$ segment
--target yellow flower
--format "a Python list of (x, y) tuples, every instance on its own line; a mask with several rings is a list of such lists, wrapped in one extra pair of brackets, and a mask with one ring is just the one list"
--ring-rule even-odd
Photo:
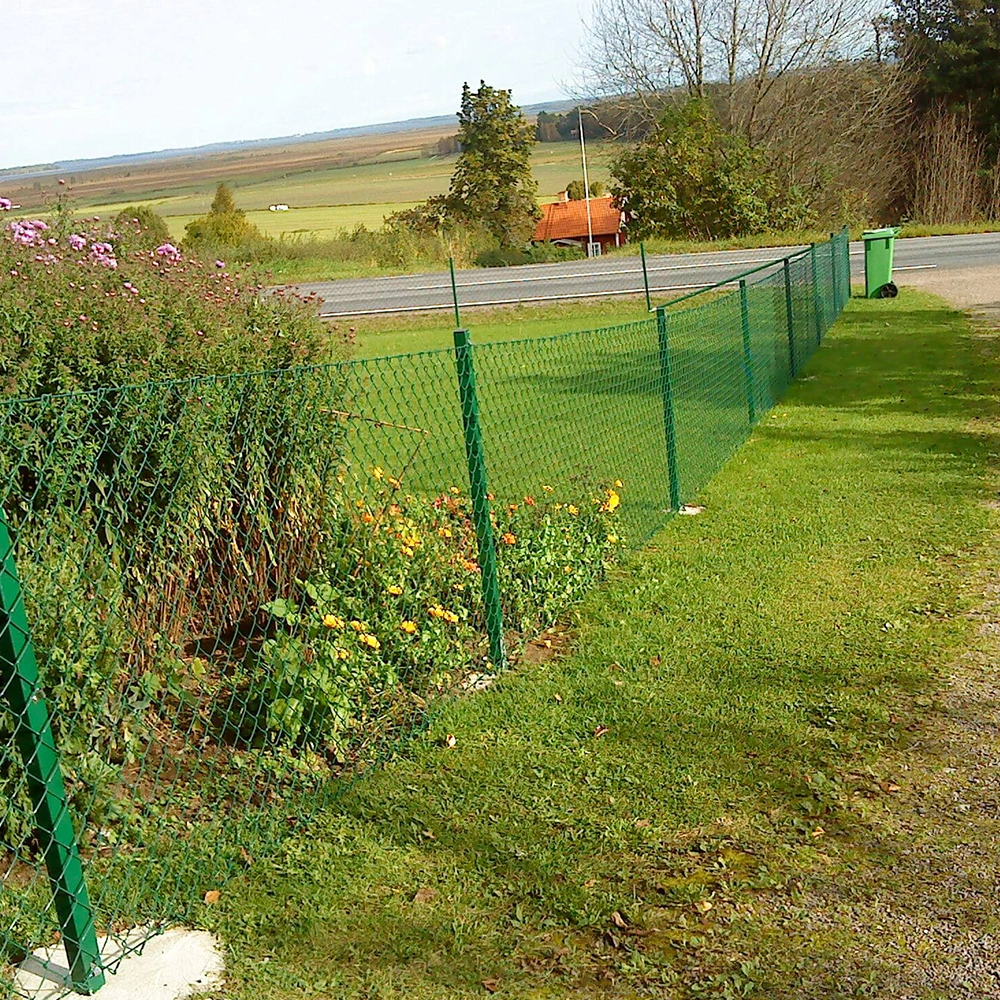
[(449, 492), (456, 496), (460, 495), (461, 491), (459, 487), (453, 486), (449, 488)]
[(431, 617), (436, 618), (440, 618), (444, 617), (444, 610), (440, 605), (435, 605), (430, 608), (428, 613)]
[(366, 646), (374, 650), (380, 649), (380, 642), (375, 636), (365, 633), (359, 634), (359, 641)]
[(613, 512), (620, 504), (620, 495), (614, 490), (610, 488), (607, 492), (607, 498), (605, 502), (602, 506), (602, 510), (609, 512)]
[(550, 485), (543, 485), (542, 488), (544, 492), (549, 493), (553, 492), (553, 487)]
[(386, 478), (386, 482), (391, 486), (398, 489), (401, 485), (401, 481), (394, 477), (390, 476)]
[(562, 509), (564, 504), (560, 503), (556, 503), (553, 505), (553, 509), (558, 511)]
[(440, 537), (445, 538), (452, 538), (452, 532), (450, 528), (446, 526), (443, 526), (438, 529), (438, 533)]
[(363, 623), (357, 620), (353, 620), (349, 623), (352, 629), (359, 633), (364, 632), (365, 627)]
[(510, 532), (506, 532), (502, 534), (501, 539), (505, 544), (510, 545), (514, 545), (516, 542), (516, 536)]
[(348, 660), (351, 654), (348, 650), (344, 649), (337, 649), (336, 652), (337, 658), (341, 660)]
[(416, 623), (410, 620), (406, 620), (400, 623), (400, 630), (408, 634), (414, 634), (417, 629)]
[(373, 523), (375, 520), (374, 516), (369, 512), (365, 511), (361, 516), (361, 519), (364, 523), (369, 524)]
[(344, 620), (332, 614), (326, 614), (323, 619), (324, 626), (331, 629), (342, 629), (346, 626)]
[(614, 482), (614, 486), (619, 489), (623, 488), (623, 483), (620, 479), (616, 479)]
[(569, 574), (573, 572), (573, 567), (568, 565), (564, 567), (564, 573)]
[(619, 536), (611, 534), (606, 537), (608, 542), (613, 545), (618, 544), (619, 540)]
[(465, 560), (463, 565), (466, 570), (470, 572), (478, 572), (479, 568), (478, 564), (474, 561), (470, 560)]
[(409, 558), (414, 555), (414, 551), (411, 547), (404, 545), (401, 549), (402, 554), (406, 557)]
[(444, 620), (450, 623), (457, 623), (459, 620), (459, 616), (455, 613), (444, 609), (442, 616)]
[(365, 504), (364, 500), (358, 498), (355, 502), (355, 506), (360, 509), (364, 508)]
[(375, 466), (371, 471), (371, 475), (373, 479), (377, 480), (381, 480), (384, 475), (384, 471), (380, 466)]
[(579, 512), (578, 508), (574, 505), (571, 504), (567, 506), (568, 512), (572, 515), (576, 516)]
[(397, 596), (401, 595), (403, 591), (402, 587), (392, 584), (386, 588), (387, 592), (392, 595)]

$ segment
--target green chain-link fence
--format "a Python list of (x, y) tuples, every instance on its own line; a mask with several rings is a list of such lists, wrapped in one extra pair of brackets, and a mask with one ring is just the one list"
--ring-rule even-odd
[(47, 965), (47, 976), (83, 993), (99, 989), (105, 973), (168, 923), (182, 920), (227, 878), (270, 850), (348, 781), (415, 729), (447, 695), (480, 688), (534, 634), (592, 586), (620, 551), (638, 546), (717, 471), (806, 362), (850, 295), (847, 234), (752, 272), (737, 285), (658, 308), (646, 322), (543, 339), (473, 346), (463, 330), (450, 350), (220, 378), (158, 383), (0, 403), (0, 693), (0, 941), (8, 964), (60, 938), (66, 950)]

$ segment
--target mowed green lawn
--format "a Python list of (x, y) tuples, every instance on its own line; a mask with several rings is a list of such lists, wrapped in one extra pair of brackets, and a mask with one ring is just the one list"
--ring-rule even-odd
[[(270, 236), (301, 234), (324, 236), (362, 224), (377, 229), (386, 215), (447, 191), (457, 157), (453, 155), (396, 160), (383, 158), (375, 163), (289, 173), (259, 181), (230, 181), (237, 204)], [(215, 192), (214, 183), (195, 188), (181, 183), (176, 189), (152, 191), (125, 202), (79, 205), (78, 212), (83, 215), (114, 215), (128, 204), (147, 203), (166, 218), (173, 236), (182, 237), (185, 224), (208, 210)], [(570, 181), (582, 177), (579, 145), (571, 143), (536, 144), (532, 153), (532, 170), (542, 202), (553, 199)], [(592, 180), (608, 181), (609, 177), (609, 149), (595, 143), (588, 156), (588, 174)], [(269, 213), (269, 204), (289, 204), (290, 212)]]
[[(854, 301), (796, 386), (697, 498), (705, 513), (675, 519), (553, 634), (554, 655), (517, 668), (487, 691), (457, 700), (407, 752), (359, 781), (332, 807), (227, 886), (201, 923), (220, 934), (228, 950), (227, 1000), (318, 997), (462, 1000), (469, 997), (819, 997), (877, 995), (876, 959), (891, 960), (894, 940), (859, 950), (853, 929), (804, 938), (793, 924), (772, 925), (768, 899), (793, 895), (801, 876), (816, 866), (845, 885), (889, 862), (869, 846), (865, 815), (849, 792), (859, 773), (879, 775), (881, 746), (897, 744), (922, 723), (921, 694), (970, 633), (965, 586), (977, 570), (976, 550), (997, 521), (984, 502), (995, 467), (998, 366), (997, 338), (973, 335), (963, 319), (938, 301), (904, 290), (896, 301)], [(848, 960), (853, 970), (871, 967), (870, 992), (855, 992), (840, 970)], [(636, 413), (623, 409), (619, 435), (632, 437)]]

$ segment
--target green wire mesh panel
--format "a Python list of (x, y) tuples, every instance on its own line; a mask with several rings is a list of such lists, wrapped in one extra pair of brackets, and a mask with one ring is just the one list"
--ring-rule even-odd
[[(66, 927), (45, 872), (45, 830), (23, 751), (26, 733), (51, 726), (97, 931), (116, 939), (125, 955), (170, 921), (183, 920), (208, 892), (271, 850), (349, 780), (389, 752), (450, 694), (479, 687), (491, 666), (455, 355), (450, 350), (326, 366), (142, 385), (0, 403), (0, 504), (9, 530), (38, 669), (38, 684), (24, 687), (36, 709), (16, 711), (12, 679), (0, 672), (5, 708), (0, 714), (0, 942), (7, 960), (53, 941)], [(491, 519), (509, 647), (550, 623), (595, 582), (624, 547), (637, 547), (666, 519), (671, 506), (671, 449), (675, 450), (681, 500), (692, 500), (799, 372), (846, 300), (850, 286), (846, 234), (758, 273), (741, 291), (714, 292), (698, 305), (632, 324), (544, 339), (467, 347), (475, 380), (491, 512), (477, 498), (480, 529)]]

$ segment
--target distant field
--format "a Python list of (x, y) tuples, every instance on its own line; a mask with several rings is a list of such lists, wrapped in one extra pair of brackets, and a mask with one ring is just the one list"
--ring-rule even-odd
[[(117, 194), (78, 199), (78, 212), (83, 215), (114, 215), (127, 204), (148, 204), (167, 219), (172, 235), (179, 238), (189, 220), (208, 211), (218, 181), (225, 179), (233, 188), (236, 202), (267, 235), (300, 234), (322, 237), (361, 224), (377, 228), (386, 215), (447, 191), (456, 156), (423, 156), (396, 136), (397, 145), (376, 154), (377, 162), (340, 166), (325, 165), (320, 161), (310, 161), (304, 169), (293, 159), (288, 170), (265, 177), (250, 175), (206, 176), (203, 167), (199, 167), (193, 182), (178, 168), (172, 187), (158, 186), (123, 199)], [(571, 180), (582, 176), (576, 142), (538, 144), (532, 154), (532, 168), (542, 202), (552, 200)], [(609, 180), (608, 152), (596, 143), (588, 153), (588, 171), (592, 180)], [(269, 204), (288, 203), (290, 212), (269, 213)]]

